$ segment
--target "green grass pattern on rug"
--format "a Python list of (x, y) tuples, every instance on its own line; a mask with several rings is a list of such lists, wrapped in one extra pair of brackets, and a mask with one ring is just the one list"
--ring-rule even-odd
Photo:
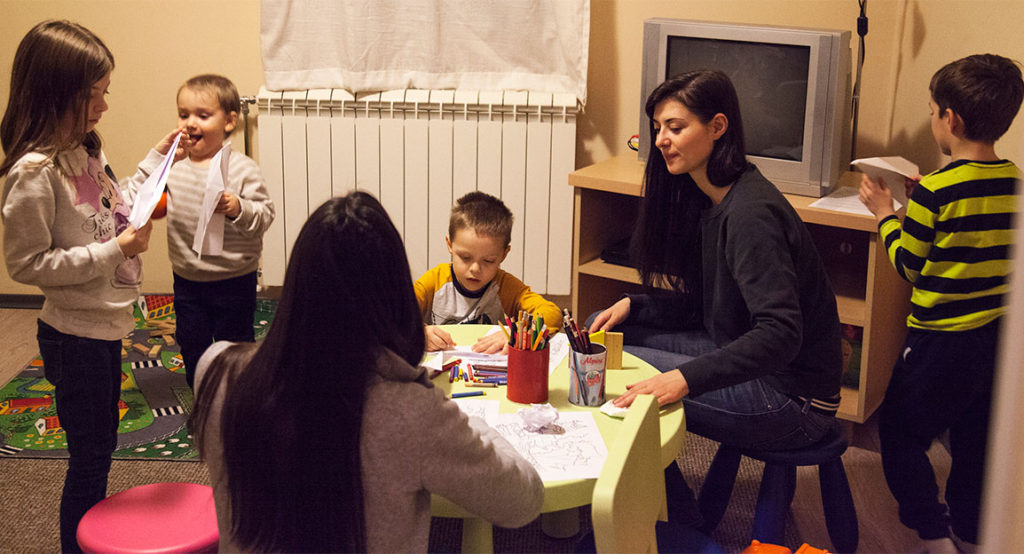
[[(124, 342), (118, 445), (113, 455), (115, 459), (195, 460), (197, 456), (186, 423), (192, 408), (193, 396), (185, 380), (185, 373), (177, 343), (173, 339), (175, 319), (172, 295), (144, 295), (135, 306), (136, 329)], [(68, 456), (64, 430), (60, 426), (52, 396), (54, 387), (45, 379), (42, 359), (38, 356), (29, 362), (23, 371), (0, 389), (0, 457), (64, 458)], [(276, 309), (276, 301), (259, 299), (254, 324), (257, 341), (265, 335)]]

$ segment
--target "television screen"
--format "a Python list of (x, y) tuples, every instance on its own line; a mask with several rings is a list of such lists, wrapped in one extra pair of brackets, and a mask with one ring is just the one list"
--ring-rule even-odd
[(674, 36), (667, 38), (666, 78), (693, 70), (713, 68), (726, 73), (732, 81), (737, 92), (748, 154), (776, 159), (802, 161), (810, 47), (802, 45), (779, 44)]
[(654, 18), (644, 21), (640, 106), (638, 158), (645, 161), (651, 148), (650, 121), (645, 112), (646, 99), (661, 82), (674, 75), (700, 69), (716, 69), (728, 74), (736, 89), (742, 117), (747, 158), (783, 192), (818, 197), (828, 194), (849, 164), (851, 98), (850, 31), (733, 23)]

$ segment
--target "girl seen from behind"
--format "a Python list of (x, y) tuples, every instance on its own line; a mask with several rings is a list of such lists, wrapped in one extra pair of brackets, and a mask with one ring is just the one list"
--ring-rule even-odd
[[(121, 385), (120, 340), (135, 327), (132, 306), (139, 294), (142, 261), (136, 256), (147, 249), (151, 224), (137, 230), (127, 222), (130, 211), (103, 153), (96, 127), (108, 107), (106, 98), (115, 62), (110, 51), (97, 36), (79, 24), (66, 21), (43, 21), (29, 31), (18, 46), (12, 68), (10, 97), (0, 125), (0, 137), (5, 155), (0, 167), (0, 178), (6, 177), (3, 195), (4, 255), (7, 268), (13, 280), (39, 287), (45, 298), (38, 324), (38, 340), (46, 378), (55, 386), (54, 397), (59, 421), (65, 432), (69, 459), (60, 508), (61, 551), (78, 551), (75, 533), (83, 513), (105, 497), (112, 452), (117, 445), (118, 402)], [(166, 153), (171, 145), (166, 136), (156, 147)], [(183, 157), (189, 145), (187, 139), (175, 157)]]
[(357, 192), (325, 202), (306, 222), (292, 250), (278, 310), (265, 341), (255, 344), (215, 343), (200, 360), (196, 377), (197, 402), (191, 425), (214, 486), (222, 551), (427, 551), (431, 493), (439, 493), (482, 517), (504, 526), (521, 526), (535, 518), (542, 502), (542, 483), (532, 466), (482, 420), (468, 418), (433, 385), (417, 366), (424, 350), (423, 326), (401, 238), (378, 201), (368, 194)]

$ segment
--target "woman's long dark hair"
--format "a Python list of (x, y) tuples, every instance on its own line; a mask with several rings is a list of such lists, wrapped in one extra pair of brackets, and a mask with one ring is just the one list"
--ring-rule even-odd
[[(0, 125), (0, 141), (6, 156), (0, 166), (0, 177), (6, 175), (17, 160), (27, 153), (37, 151), (53, 158), (62, 151), (84, 143), (92, 156), (98, 155), (102, 144), (96, 130), (86, 133), (91, 87), (114, 69), (114, 59), (106, 45), (93, 33), (79, 24), (61, 20), (50, 20), (39, 23), (29, 31), (19, 44), (12, 67), (9, 100)], [(62, 132), (63, 121), (69, 114), (75, 118), (70, 136)]]
[(240, 548), (258, 551), (366, 551), (366, 543), (361, 472), (360, 438), (367, 383), (383, 350), (389, 349), (415, 367), (425, 349), (423, 327), (402, 240), (380, 203), (368, 193), (355, 192), (327, 201), (310, 216), (296, 240), (287, 269), (281, 300), (267, 336), (259, 345), (238, 345), (224, 351), (203, 378), (191, 424), (203, 450), (204, 426), (219, 387), (226, 387), (221, 423), (224, 460), (231, 500), (232, 534)]
[(654, 113), (658, 105), (667, 100), (677, 100), (706, 124), (719, 112), (729, 120), (727, 130), (715, 143), (707, 163), (707, 175), (713, 186), (722, 187), (732, 184), (747, 167), (738, 98), (731, 82), (723, 72), (711, 70), (699, 70), (675, 76), (661, 83), (647, 98), (645, 110), (650, 120), (651, 147), (645, 168), (644, 193), (637, 225), (631, 244), (631, 254), (638, 267), (645, 287), (668, 286), (680, 293), (698, 294), (700, 285), (700, 213), (710, 206), (710, 200), (698, 187), (689, 174), (671, 175), (662, 154), (657, 147), (657, 133), (654, 126)]

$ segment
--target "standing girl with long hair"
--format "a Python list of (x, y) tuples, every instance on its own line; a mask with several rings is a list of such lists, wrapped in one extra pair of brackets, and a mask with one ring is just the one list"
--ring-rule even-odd
[[(0, 177), (6, 176), (2, 205), (5, 262), (13, 280), (40, 287), (45, 298), (38, 324), (38, 340), (46, 378), (53, 384), (58, 419), (65, 433), (70, 458), (60, 505), (61, 551), (78, 551), (75, 535), (78, 522), (89, 508), (105, 497), (112, 452), (117, 445), (118, 402), (121, 385), (120, 339), (134, 329), (133, 302), (138, 298), (142, 264), (137, 255), (147, 249), (152, 225), (137, 230), (127, 222), (130, 211), (103, 154), (96, 126), (108, 107), (106, 98), (114, 64), (112, 53), (96, 35), (80, 25), (66, 21), (44, 21), (30, 30), (20, 43), (13, 62), (9, 100), (0, 127), (0, 138), (6, 158), (0, 164)], [(167, 153), (173, 133), (157, 145)]]
[[(653, 91), (644, 107), (651, 120), (652, 147), (645, 169), (645, 195), (632, 247), (644, 284), (672, 289), (667, 295), (629, 295), (595, 317), (590, 330), (621, 328), (630, 351), (664, 373), (633, 385), (614, 403), (627, 407), (637, 394), (655, 394), (662, 405), (683, 400), (688, 430), (717, 441), (742, 447), (781, 450), (801, 448), (819, 441), (832, 427), (838, 399), (841, 364), (840, 330), (834, 294), (808, 230), (783, 195), (746, 160), (738, 99), (730, 80), (721, 72), (703, 69), (670, 78)], [(692, 497), (678, 470), (671, 466), (665, 475), (670, 492), (670, 521), (673, 517), (673, 497)], [(697, 523), (692, 503), (676, 501), (676, 515)]]
[(292, 249), (278, 309), (266, 338), (260, 344), (216, 342), (201, 358), (196, 375), (197, 401), (190, 424), (213, 482), (222, 551), (324, 551), (425, 552), (428, 544), (431, 493), (440, 494), (482, 517), (504, 526), (522, 526), (537, 516), (544, 491), (535, 469), (482, 420), (467, 417), (417, 368), (425, 347), (424, 329), (401, 238), (380, 203), (367, 193), (355, 192), (326, 201), (305, 223)]

